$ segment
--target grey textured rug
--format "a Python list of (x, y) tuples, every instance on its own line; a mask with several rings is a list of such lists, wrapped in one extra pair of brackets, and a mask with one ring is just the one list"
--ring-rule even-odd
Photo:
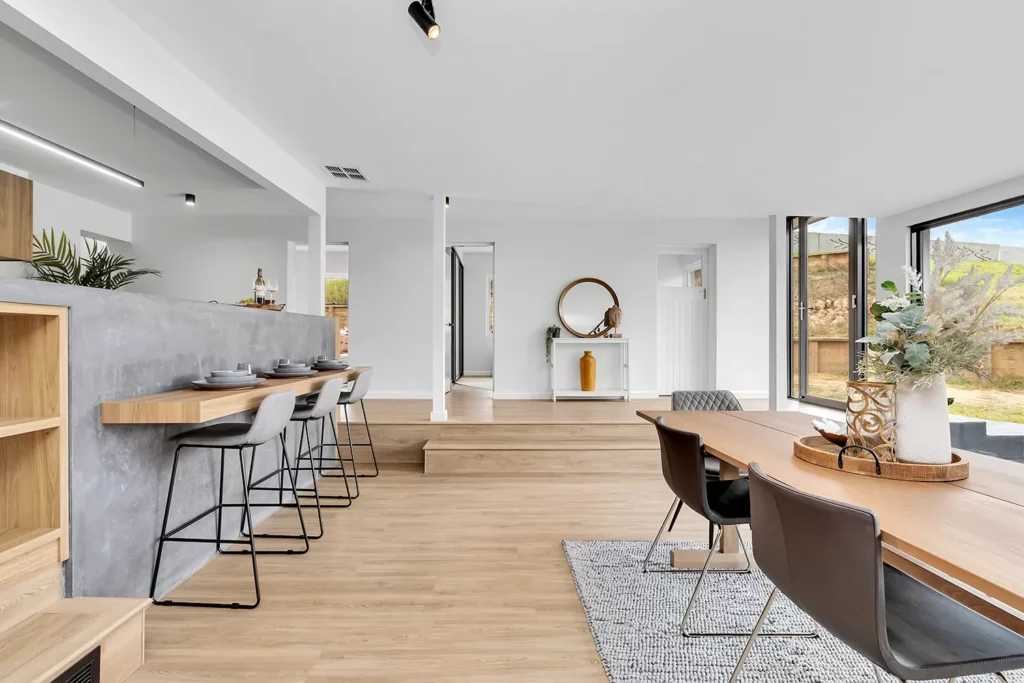
[[(564, 541), (564, 549), (604, 668), (610, 683), (726, 683), (747, 639), (743, 638), (684, 638), (679, 623), (697, 579), (697, 573), (642, 573), (640, 565), (650, 542), (612, 541)], [(819, 639), (783, 638), (759, 638), (745, 666), (742, 683), (876, 683), (870, 663), (823, 630)], [(691, 618), (693, 631), (750, 632), (773, 586), (757, 571), (751, 574), (710, 573)], [(814, 622), (783, 596), (777, 598), (763, 632), (804, 632), (814, 630)], [(665, 568), (671, 547), (703, 548), (699, 543), (660, 544), (653, 561)], [(993, 683), (994, 676), (960, 678), (965, 683)], [(1020, 674), (1010, 674), (1010, 681), (1024, 681)]]

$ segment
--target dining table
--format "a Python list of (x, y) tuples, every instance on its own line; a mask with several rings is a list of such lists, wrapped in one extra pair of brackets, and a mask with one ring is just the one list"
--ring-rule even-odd
[[(794, 456), (793, 443), (798, 438), (815, 434), (812, 415), (791, 411), (694, 412), (640, 410), (638, 416), (653, 423), (661, 417), (667, 426), (701, 435), (706, 452), (722, 461), (721, 479), (736, 478), (753, 463), (758, 463), (764, 473), (801, 491), (873, 511), (879, 521), (885, 561), (1019, 633), (1024, 631), (1024, 464), (961, 450), (953, 451), (970, 463), (969, 478), (951, 482), (916, 482), (885, 479), (815, 466)], [(715, 548), (715, 566), (737, 566), (742, 560), (735, 538)], [(693, 567), (698, 556), (707, 559), (707, 550), (673, 554), (673, 567)]]

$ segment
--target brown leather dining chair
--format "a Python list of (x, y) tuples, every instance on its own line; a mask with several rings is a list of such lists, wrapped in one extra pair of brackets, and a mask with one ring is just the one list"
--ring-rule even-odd
[[(716, 531), (707, 557), (685, 610), (681, 624), (682, 635), (689, 637), (709, 637), (748, 636), (750, 633), (695, 633), (687, 630), (688, 620), (696, 604), (717, 545), (725, 527), (750, 523), (750, 503), (747, 479), (708, 481), (704, 475), (704, 453), (703, 441), (700, 435), (669, 427), (662, 418), (657, 418), (656, 424), (661, 446), (662, 472), (668, 486), (685, 505), (715, 525)], [(793, 637), (816, 637), (817, 633), (771, 633), (764, 636)], [(750, 568), (750, 556), (741, 536), (739, 541)]]
[(903, 680), (954, 679), (962, 676), (991, 674), (1006, 682), (1002, 671), (1024, 668), (1024, 638), (883, 562), (879, 523), (873, 512), (804, 493), (765, 475), (757, 464), (752, 463), (749, 470), (751, 512), (755, 559), (760, 569), (775, 585), (729, 681), (737, 681), (759, 631), (780, 591), (830, 633), (873, 663), (876, 679), (882, 682), (881, 670)]
[[(671, 411), (743, 411), (742, 405), (731, 391), (723, 390), (687, 390), (673, 392), (671, 396)], [(643, 572), (655, 571), (664, 572), (689, 572), (693, 569), (671, 569), (651, 570), (648, 565), (658, 543), (664, 533), (672, 531), (683, 506), (682, 501), (677, 497), (672, 501), (660, 528), (650, 546), (642, 565)], [(705, 477), (710, 481), (719, 479), (721, 463), (717, 458), (705, 453), (704, 458)], [(709, 522), (708, 540), (709, 548), (713, 547), (714, 531), (714, 524)], [(746, 573), (750, 571), (749, 565), (745, 570), (715, 570), (718, 571)]]

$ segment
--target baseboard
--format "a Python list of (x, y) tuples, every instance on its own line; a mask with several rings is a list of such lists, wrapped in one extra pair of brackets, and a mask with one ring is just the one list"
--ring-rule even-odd
[(769, 391), (754, 390), (749, 391), (731, 391), (738, 399), (769, 399)]
[(371, 399), (432, 399), (432, 393), (429, 391), (387, 391), (371, 390), (367, 393), (366, 398)]
[(660, 397), (659, 393), (655, 391), (635, 391), (631, 392), (631, 399), (655, 399)]

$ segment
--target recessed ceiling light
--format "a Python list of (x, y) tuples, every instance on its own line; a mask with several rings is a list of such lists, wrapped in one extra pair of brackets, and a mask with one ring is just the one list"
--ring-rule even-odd
[(50, 152), (103, 174), (139, 188), (144, 188), (144, 182), (131, 176), (44, 138), (0, 119), (0, 131), (10, 136)]
[(430, 40), (438, 39), (440, 32), (440, 28), (436, 20), (432, 0), (416, 0), (409, 5), (408, 10), (410, 15), (416, 23)]
[(196, 199), (195, 194), (187, 193), (185, 196), (185, 205), (191, 207), (196, 205)]

